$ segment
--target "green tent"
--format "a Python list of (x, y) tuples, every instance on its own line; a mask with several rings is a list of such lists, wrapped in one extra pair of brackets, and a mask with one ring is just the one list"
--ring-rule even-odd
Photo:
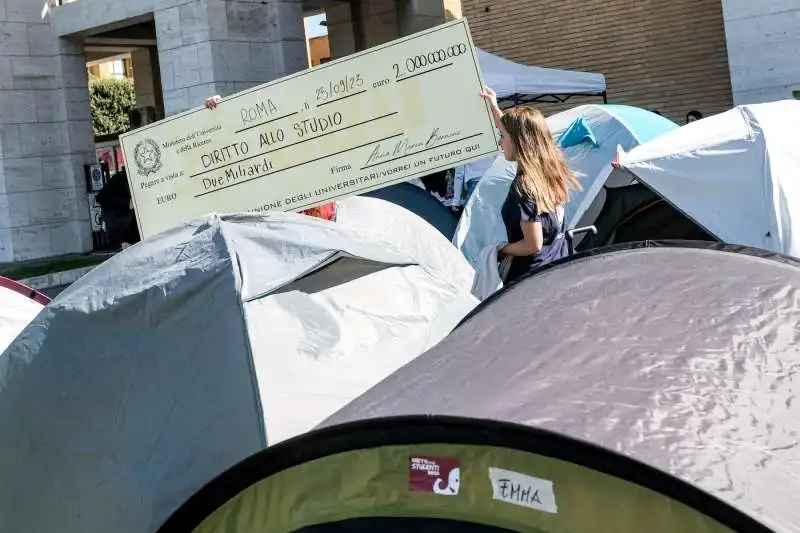
[(553, 533), (691, 533), (798, 531), (800, 524), (795, 488), (800, 487), (800, 452), (796, 446), (799, 415), (792, 376), (800, 360), (793, 333), (800, 322), (800, 270), (795, 259), (720, 244), (680, 243), (667, 246), (649, 243), (623, 246), (574, 256), (513, 285), (486, 301), (442, 343), (394, 373), (326, 421), (321, 428), (268, 449), (242, 462), (206, 486), (174, 513), (158, 533), (391, 533), (508, 532)]

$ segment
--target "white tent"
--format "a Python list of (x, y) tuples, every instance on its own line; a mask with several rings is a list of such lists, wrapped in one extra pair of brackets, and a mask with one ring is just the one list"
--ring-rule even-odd
[[(268, 446), (310, 429), (401, 366), (439, 342), (478, 302), (470, 294), (471, 270), (442, 235), (405, 210), (377, 199), (357, 198), (345, 200), (337, 223), (294, 214), (213, 216), (175, 228), (129, 248), (96, 268), (56, 298), (0, 357), (0, 531), (35, 533), (153, 533), (175, 508), (208, 481), (242, 459)], [(370, 218), (369, 209), (382, 215)]]
[[(678, 128), (677, 124), (661, 116), (639, 108), (617, 105), (592, 105), (579, 106), (553, 115), (547, 118), (551, 133), (563, 150), (571, 169), (580, 174), (584, 191), (574, 193), (565, 209), (566, 227), (574, 227), (577, 220), (574, 215), (585, 194), (599, 178), (602, 171), (616, 156), (618, 147), (631, 149)], [(501, 153), (484, 175), (464, 209), (453, 241), (472, 265), (477, 267), (480, 254), (485, 246), (496, 244), (506, 239), (506, 231), (500, 214), (500, 210), (516, 171), (516, 164), (507, 162)]]
[(800, 120), (800, 101), (791, 100), (737, 107), (726, 112), (691, 123), (619, 156), (619, 169), (608, 167), (605, 179), (598, 182), (587, 195), (577, 214), (581, 225), (593, 222), (603, 205), (606, 190), (628, 186), (638, 181), (671, 204), (704, 230), (723, 242), (751, 246), (800, 257), (800, 141), (791, 127)]
[(495, 90), (500, 101), (521, 103), (535, 100), (544, 96), (555, 96), (563, 99), (572, 95), (603, 95), (606, 90), (606, 83), (603, 74), (577, 71), (572, 71), (537, 67), (520, 64), (497, 56), (476, 48), (476, 53), (485, 83)]
[(479, 270), (481, 254), (486, 246), (496, 245), (507, 240), (507, 235), (500, 211), (516, 172), (516, 163), (506, 161), (505, 157), (502, 153), (496, 157), (477, 185), (472, 195), (465, 205), (453, 238), (453, 243), (473, 267)]
[(36, 316), (44, 307), (44, 297), (32, 290), (6, 278), (0, 277), (0, 354)]

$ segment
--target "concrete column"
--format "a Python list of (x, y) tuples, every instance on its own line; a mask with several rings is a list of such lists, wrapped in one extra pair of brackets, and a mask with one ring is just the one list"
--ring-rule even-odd
[(82, 43), (58, 38), (53, 32), (47, 19), (42, 20), (42, 3), (29, 0), (1, 0), (0, 5), (0, 262), (11, 262), (86, 251), (91, 248), (91, 228), (89, 220), (83, 165), (96, 161), (88, 98), (88, 84)]
[(229, 0), (195, 0), (188, 3), (155, 11), (155, 18), (165, 113), (168, 116), (202, 104), (205, 98), (213, 94), (227, 95), (308, 68), (301, 0), (265, 0), (261, 1)]
[(800, 3), (793, 1), (767, 0), (752, 1), (740, 0), (723, 0), (722, 4), (730, 75), (734, 105), (740, 105), (760, 103), (794, 98), (794, 91), (800, 91), (800, 38), (798, 31), (800, 24)]
[(399, 12), (396, 0), (362, 0), (361, 8), (364, 32), (364, 47), (368, 48), (380, 45), (393, 40), (401, 36), (399, 25)]
[[(362, 0), (349, 3), (339, 4), (326, 8), (326, 15), (331, 52), (334, 58), (342, 57), (362, 49), (370, 48), (431, 27), (453, 19), (461, 17), (461, 6), (459, 0)], [(358, 21), (363, 32), (361, 44), (356, 34), (359, 28)]]
[[(326, 16), (329, 41), (333, 58), (343, 57), (352, 53), (388, 42), (401, 36), (399, 26), (400, 6), (396, 0), (358, 0), (353, 2), (340, 4), (326, 8)], [(357, 35), (360, 31), (363, 35)]]
[(157, 94), (160, 90), (156, 83), (155, 69), (157, 69), (156, 56), (155, 52), (149, 48), (141, 48), (131, 52), (131, 58), (134, 80), (134, 87), (136, 95), (136, 107), (152, 106), (157, 107)]
[(356, 52), (355, 30), (352, 15), (351, 5), (348, 3), (339, 3), (325, 9), (329, 43), (332, 59), (337, 59), (351, 54)]
[[(443, 23), (447, 18), (448, 11), (452, 14), (453, 5), (449, 5), (450, 9), (446, 9), (446, 7), (442, 0), (398, 0), (399, 10), (399, 28), (401, 36), (409, 35), (437, 25)], [(458, 9), (460, 12), (460, 3), (456, 3)]]

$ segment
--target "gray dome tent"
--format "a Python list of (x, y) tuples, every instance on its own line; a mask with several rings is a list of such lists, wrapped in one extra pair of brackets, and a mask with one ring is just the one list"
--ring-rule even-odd
[(799, 468), (797, 388), (793, 376), (800, 360), (796, 343), (800, 318), (800, 263), (784, 257), (722, 245), (687, 243), (665, 247), (650, 243), (578, 255), (543, 270), (488, 299), (444, 341), (387, 378), (324, 422), (322, 428), (251, 457), (201, 490), (171, 517), (159, 533), (329, 532), (402, 531), (632, 533), (800, 531), (800, 512), (795, 500)]
[(292, 213), (212, 215), (183, 224), (130, 247), (99, 266), (65, 290), (30, 323), (0, 356), (0, 533), (152, 533), (187, 498), (226, 469), (262, 449), (309, 430), (388, 375), (444, 338), (478, 302), (470, 293), (473, 271), (449, 242), (425, 222), (401, 208), (376, 199), (354, 197), (343, 199), (337, 223)]

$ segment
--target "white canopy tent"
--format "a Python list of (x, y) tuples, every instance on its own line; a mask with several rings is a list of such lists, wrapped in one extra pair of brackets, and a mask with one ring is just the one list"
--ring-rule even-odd
[(572, 96), (580, 95), (591, 96), (604, 96), (606, 91), (606, 82), (603, 74), (545, 68), (525, 65), (508, 60), (476, 48), (476, 52), (485, 83), (495, 90), (499, 101), (509, 105), (540, 101), (548, 97), (553, 101), (562, 102)]
[(381, 200), (355, 197), (343, 201), (337, 223), (294, 214), (211, 216), (180, 226), (138, 244), (107, 260), (57, 297), (0, 356), (0, 531), (35, 533), (83, 533), (87, 532), (152, 533), (189, 496), (230, 466), (272, 444), (307, 431), (403, 365), (441, 341), (478, 302), (470, 293), (473, 272), (445, 237), (410, 212)]
[(604, 205), (607, 191), (640, 183), (650, 189), (706, 232), (724, 242), (756, 247), (800, 258), (800, 142), (792, 127), (800, 121), (800, 101), (789, 100), (737, 107), (726, 112), (693, 122), (627, 152), (621, 151), (616, 165), (607, 168), (604, 179), (597, 181), (587, 193), (576, 215), (579, 225), (593, 224)]

